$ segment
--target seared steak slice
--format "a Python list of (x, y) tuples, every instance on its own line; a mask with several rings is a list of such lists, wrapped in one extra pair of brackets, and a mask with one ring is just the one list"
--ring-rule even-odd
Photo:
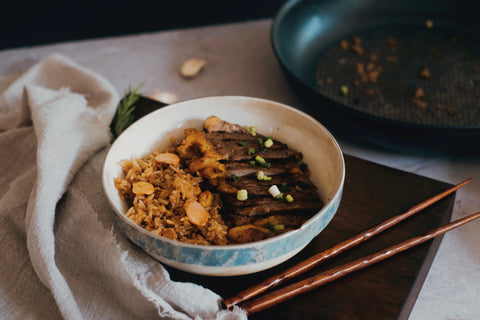
[[(207, 139), (211, 142), (217, 152), (231, 161), (252, 160), (257, 155), (271, 159), (285, 159), (292, 158), (295, 160), (302, 160), (302, 155), (297, 151), (288, 149), (288, 146), (273, 139), (273, 145), (269, 148), (267, 148), (262, 144), (266, 137), (261, 135), (253, 136), (247, 132), (243, 133), (215, 132), (210, 132), (205, 135)], [(262, 143), (258, 143), (260, 139)], [(251, 152), (252, 149), (255, 152)]]
[(306, 216), (305, 220), (309, 218), (320, 209), (317, 201), (303, 201), (301, 204), (298, 200), (291, 204), (287, 211), (284, 204), (279, 201), (276, 202), (270, 201), (267, 199), (263, 199), (263, 201), (257, 201), (250, 206), (246, 206), (232, 207), (233, 212), (238, 215), (253, 216), (262, 216), (270, 214), (280, 214), (295, 211), (302, 214)]
[[(223, 211), (229, 216), (233, 226), (251, 223), (255, 219), (264, 219), (269, 215), (295, 216), (295, 222), (304, 221), (323, 207), (318, 191), (309, 178), (310, 171), (301, 163), (303, 157), (301, 153), (295, 150), (289, 149), (287, 145), (271, 138), (259, 134), (253, 135), (248, 131), (240, 126), (223, 121), (216, 117), (212, 117), (206, 120), (204, 127), (205, 137), (223, 159), (221, 163), (225, 166), (226, 174), (223, 181), (224, 183), (213, 185), (222, 195)], [(236, 190), (247, 189), (248, 199), (240, 202), (236, 197)], [(282, 197), (276, 198), (270, 194), (269, 189), (273, 185), (279, 187), (282, 193)], [(257, 179), (257, 172), (261, 171), (268, 177)], [(273, 144), (265, 145), (265, 140), (272, 139)], [(286, 200), (287, 195), (294, 198), (291, 202)]]
[(294, 192), (290, 193), (294, 199), (290, 204), (283, 199), (277, 199), (269, 195), (256, 197), (251, 197), (246, 201), (239, 201), (231, 195), (223, 197), (224, 209), (227, 212), (239, 215), (255, 216), (271, 214), (276, 214), (294, 212), (304, 214), (308, 214), (319, 210), (324, 206), (318, 196), (312, 193)]
[(228, 183), (237, 189), (246, 189), (249, 196), (267, 196), (272, 197), (268, 191), (269, 188), (273, 185), (277, 185), (282, 192), (291, 194), (295, 192), (302, 194), (311, 194), (318, 197), (317, 189), (315, 187), (308, 179), (305, 175), (299, 174), (292, 174), (285, 173), (277, 175), (271, 176), (271, 180), (265, 181), (266, 180), (258, 181), (256, 174), (240, 177), (235, 180), (229, 180)]
[[(260, 170), (258, 166), (253, 166), (248, 162), (226, 162), (225, 167), (228, 173), (236, 176), (241, 177), (248, 175), (256, 174)], [(292, 162), (285, 162), (283, 163), (279, 163), (269, 168), (261, 168), (265, 175), (272, 176), (281, 174), (286, 173), (294, 174), (299, 173), (300, 169), (298, 165)]]
[(240, 142), (242, 141), (254, 143), (258, 144), (258, 137), (252, 135), (246, 131), (243, 130), (239, 131), (232, 131), (228, 132), (222, 131), (206, 131), (206, 135), (211, 142), (215, 145), (220, 146), (223, 142), (230, 141)]
[(234, 226), (239, 225), (252, 224), (257, 226), (262, 227), (268, 228), (273, 225), (283, 225), (287, 229), (294, 229), (300, 227), (305, 220), (305, 215), (294, 213), (284, 213), (282, 214), (274, 214), (267, 216), (246, 216), (242, 215), (230, 214), (228, 222)]

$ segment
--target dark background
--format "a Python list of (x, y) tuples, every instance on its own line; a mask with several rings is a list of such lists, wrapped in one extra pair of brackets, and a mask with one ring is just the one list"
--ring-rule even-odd
[(85, 39), (159, 31), (163, 30), (193, 27), (267, 18), (273, 18), (285, 0), (275, 0), (207, 1), (189, 1), (185, 0), (175, 1), (137, 1), (133, 0), (129, 2), (123, 0), (115, 1), (90, 0), (80, 1), (29, 1), (7, 0), (2, 2), (2, 17), (0, 21), (0, 49), (21, 47)]

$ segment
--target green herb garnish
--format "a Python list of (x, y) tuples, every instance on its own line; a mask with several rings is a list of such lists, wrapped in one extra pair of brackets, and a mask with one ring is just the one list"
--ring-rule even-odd
[(240, 146), (247, 146), (247, 143), (242, 141), (240, 141), (236, 143)]
[(267, 162), (263, 162), (265, 163), (260, 163), (261, 166), (265, 168), (270, 168), (271, 167), (271, 163)]
[(253, 136), (255, 136), (257, 133), (258, 128), (255, 126), (249, 126), (245, 128), (247, 129), (246, 130)]
[(135, 103), (140, 99), (140, 95), (137, 93), (143, 84), (143, 83), (133, 89), (128, 91), (125, 95), (120, 101), (117, 108), (116, 113), (113, 120), (111, 124), (111, 131), (113, 136), (113, 140), (117, 138), (122, 132), (134, 122), (135, 118)]
[(272, 138), (268, 137), (264, 142), (264, 146), (267, 148), (271, 148), (269, 147), (273, 146), (274, 143)]
[(254, 160), (255, 160), (255, 162), (265, 168), (270, 168), (271, 166), (272, 165), (263, 158), (257, 155)]
[(285, 226), (281, 224), (271, 224), (267, 227), (272, 231), (281, 231), (285, 229)]
[(248, 199), (248, 194), (247, 190), (243, 189), (237, 191), (237, 200), (242, 201), (244, 201)]
[(262, 164), (266, 163), (266, 160), (260, 156), (257, 155), (255, 158), (255, 161), (260, 164)]

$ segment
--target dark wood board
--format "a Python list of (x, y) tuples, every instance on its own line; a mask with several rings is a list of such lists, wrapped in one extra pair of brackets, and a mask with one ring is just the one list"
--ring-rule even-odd
[[(251, 275), (232, 277), (209, 277), (190, 274), (167, 267), (173, 280), (194, 282), (212, 290), (225, 298), (229, 297), (271, 275), (292, 265), (297, 262), (324, 250), (364, 230), (406, 210), (416, 204), (450, 187), (451, 184), (434, 180), (345, 155), (346, 169), (346, 178), (342, 201), (337, 213), (326, 229), (309, 244), (304, 250), (288, 261), (274, 268)], [(411, 311), (441, 241), (441, 236), (435, 239), (333, 282), (249, 317), (253, 320), (276, 319), (361, 319), (370, 320), (407, 319)], [(425, 233), (430, 230), (450, 221), (455, 198), (453, 194), (379, 235), (325, 263), (299, 278), (303, 278), (338, 265), (375, 252), (386, 247)]]
[[(377, 164), (345, 154), (346, 176), (343, 197), (337, 213), (325, 230), (310, 243), (304, 250), (288, 261), (274, 268), (251, 275), (232, 277), (212, 277), (190, 274), (166, 266), (173, 280), (193, 282), (210, 289), (223, 297), (228, 298), (262, 280), (381, 222), (406, 210), (432, 196), (451, 187), (451, 184), (435, 180)], [(251, 320), (339, 319), (380, 320), (408, 319), (442, 238), (439, 237), (370, 267), (359, 271), (271, 308), (250, 316)], [(455, 193), (384, 232), (299, 277), (301, 279), (342, 264), (357, 258), (362, 257), (426, 232), (450, 221), (455, 199)], [(166, 105), (142, 96), (136, 104), (136, 119)]]

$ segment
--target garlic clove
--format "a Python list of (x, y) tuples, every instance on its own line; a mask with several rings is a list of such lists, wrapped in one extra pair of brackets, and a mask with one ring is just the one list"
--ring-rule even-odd
[(198, 74), (206, 64), (206, 60), (202, 59), (194, 58), (192, 58), (187, 60), (181, 65), (180, 72), (182, 76), (188, 78), (192, 78), (198, 75)]
[(149, 96), (149, 98), (167, 104), (172, 104), (178, 102), (178, 96), (175, 94), (170, 92), (160, 91)]

